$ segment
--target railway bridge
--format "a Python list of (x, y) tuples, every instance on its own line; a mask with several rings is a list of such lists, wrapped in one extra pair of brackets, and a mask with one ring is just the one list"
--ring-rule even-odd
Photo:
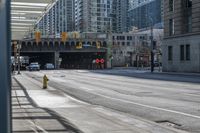
[[(46, 63), (50, 63), (54, 64), (57, 69), (59, 68), (70, 69), (92, 69), (93, 64), (92, 63), (94, 60), (99, 59), (105, 59), (104, 68), (106, 68), (108, 64), (108, 54), (107, 56), (108, 48), (108, 43), (107, 39), (68, 39), (68, 40), (64, 42), (59, 38), (43, 38), (38, 42), (37, 43), (35, 39), (28, 39), (20, 41), (17, 41), (17, 45), (16, 43), (12, 43), (13, 49), (13, 55), (14, 57), (16, 51), (20, 51), (20, 56), (28, 56), (29, 58), (29, 62), (39, 62), (41, 66), (42, 69)], [(18, 50), (14, 50), (16, 46)], [(20, 47), (17, 47), (19, 45)]]

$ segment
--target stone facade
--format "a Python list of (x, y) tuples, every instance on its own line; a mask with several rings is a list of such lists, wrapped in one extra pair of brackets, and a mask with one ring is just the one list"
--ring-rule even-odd
[[(184, 72), (200, 72), (200, 1), (198, 0), (166, 0), (165, 2), (164, 0), (164, 28), (165, 26), (164, 35), (164, 39), (162, 47), (163, 55), (163, 71)], [(171, 1), (171, 7), (170, 5), (170, 1)]]
[[(113, 48), (112, 46), (113, 54), (112, 52), (113, 58), (113, 64), (114, 68), (116, 65), (117, 67), (126, 66), (127, 63), (130, 66), (135, 66), (135, 67), (139, 65), (139, 66), (143, 65), (144, 67), (150, 65), (150, 58), (151, 42), (150, 38), (151, 34), (151, 30), (149, 29), (150, 30), (145, 30), (135, 31), (127, 33), (119, 34), (112, 34), (113, 38)], [(163, 29), (153, 29), (153, 40), (156, 41), (156, 46), (155, 61), (161, 62), (160, 58), (161, 57), (157, 55), (160, 53), (160, 46), (162, 45), (163, 35)]]
[[(168, 39), (164, 41), (164, 45), (162, 46), (163, 52), (163, 71), (180, 72), (200, 72), (200, 35), (194, 35), (190, 36), (178, 37), (176, 38)], [(189, 44), (190, 46), (190, 52), (191, 50), (190, 60), (185, 60), (187, 59), (181, 60), (180, 57), (180, 46), (183, 45), (185, 46)], [(170, 62), (168, 59), (168, 47), (171, 46), (172, 46), (172, 59)]]

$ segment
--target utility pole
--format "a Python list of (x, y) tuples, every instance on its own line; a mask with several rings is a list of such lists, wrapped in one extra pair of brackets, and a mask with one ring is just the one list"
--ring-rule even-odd
[(13, 49), (14, 55), (13, 68), (14, 66), (13, 70), (13, 74), (15, 74), (16, 69), (17, 55), (17, 41), (14, 41), (13, 44)]
[(151, 17), (151, 71), (153, 74), (154, 70), (154, 52), (153, 39), (153, 21)]
[(21, 46), (20, 41), (17, 46), (18, 54), (18, 74), (20, 74), (20, 65), (21, 67), (20, 54)]
[[(112, 69), (113, 65), (112, 67), (113, 62), (112, 64), (113, 57), (111, 53), (112, 43), (112, 15), (111, 13), (109, 25), (109, 30), (107, 34), (108, 34), (108, 39), (107, 54), (107, 67), (109, 67)], [(109, 66), (108, 65), (109, 63)]]
[(1, 81), (0, 86), (0, 132), (3, 133), (10, 133), (12, 132), (11, 115), (11, 73), (10, 60), (11, 56), (10, 54), (11, 48), (10, 46), (11, 42), (10, 35), (11, 37), (10, 30), (10, 6), (10, 0), (0, 0), (0, 18), (1, 22), (0, 27), (0, 40), (1, 38), (0, 47), (0, 83)]

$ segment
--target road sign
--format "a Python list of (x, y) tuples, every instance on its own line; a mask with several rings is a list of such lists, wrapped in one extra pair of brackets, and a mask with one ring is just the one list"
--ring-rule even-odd
[(36, 43), (40, 42), (41, 40), (41, 33), (37, 31), (36, 33), (35, 31), (35, 37)]
[(99, 59), (96, 59), (96, 60), (97, 65), (100, 61)]
[(97, 49), (100, 49), (101, 48), (100, 44), (101, 43), (97, 41), (96, 44)]
[(106, 60), (102, 59), (99, 61), (103, 64), (105, 61)]
[(67, 32), (62, 32), (61, 34), (61, 38), (62, 42), (65, 42), (66, 41), (68, 37)]

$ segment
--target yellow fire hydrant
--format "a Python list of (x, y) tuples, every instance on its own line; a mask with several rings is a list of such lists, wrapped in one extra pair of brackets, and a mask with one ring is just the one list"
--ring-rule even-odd
[(43, 89), (47, 89), (48, 85), (48, 84), (49, 79), (48, 78), (45, 74), (43, 77)]

